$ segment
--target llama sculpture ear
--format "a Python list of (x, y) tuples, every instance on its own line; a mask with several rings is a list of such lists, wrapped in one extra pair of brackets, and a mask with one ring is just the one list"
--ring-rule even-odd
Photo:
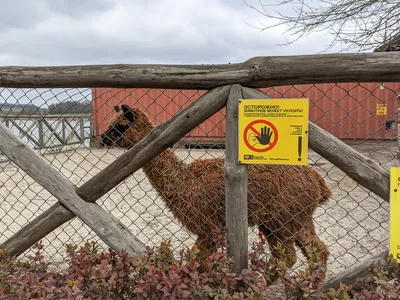
[(120, 107), (117, 105), (115, 105), (114, 108), (115, 111), (118, 112), (120, 111)]
[(122, 104), (121, 107), (124, 113), (124, 115), (128, 120), (132, 122), (136, 121), (138, 117), (137, 116), (131, 109), (128, 105)]

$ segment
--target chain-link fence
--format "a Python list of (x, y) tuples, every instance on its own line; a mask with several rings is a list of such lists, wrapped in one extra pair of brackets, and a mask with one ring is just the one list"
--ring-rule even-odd
[[(2, 88), (0, 92), (0, 119), (17, 135), (42, 154), (45, 159), (77, 186), (81, 185), (121, 155), (127, 149), (99, 147), (100, 137), (107, 129), (116, 113), (114, 105), (127, 104), (147, 114), (150, 121), (156, 126), (167, 120), (201, 96), (207, 91), (144, 89), (16, 89)], [(191, 246), (196, 241), (196, 236), (184, 228), (179, 220), (172, 214), (160, 192), (165, 194), (170, 174), (183, 177), (180, 161), (187, 163), (203, 159), (224, 157), (225, 112), (224, 108), (190, 132), (172, 147), (172, 158), (154, 160), (128, 178), (96, 202), (121, 221), (146, 245), (157, 245), (162, 241), (171, 239), (173, 246), (176, 250)], [(305, 97), (310, 99), (310, 120), (330, 132), (387, 169), (399, 165), (397, 158), (397, 112), (400, 83), (373, 83), (351, 84), (336, 84), (304, 85), (261, 89), (273, 98)], [(355, 182), (327, 160), (310, 150), (308, 163), (321, 174), (334, 194), (328, 203), (317, 209), (314, 218), (317, 233), (329, 249), (331, 254), (328, 263), (328, 274), (336, 273), (388, 247), (389, 204)], [(30, 222), (58, 201), (14, 164), (2, 155), (0, 165), (0, 245)], [(95, 240), (105, 247), (104, 243), (77, 217), (47, 235), (43, 241), (48, 259), (59, 264), (65, 259), (65, 243), (80, 244), (88, 240)], [(258, 228), (250, 228), (249, 233), (249, 243), (257, 239)], [(219, 199), (221, 192), (210, 187), (209, 197)], [(174, 190), (175, 204), (182, 200), (178, 186)], [(299, 249), (296, 267), (304, 264), (305, 260)], [(275, 182), (284, 182), (285, 173), (275, 174)], [(193, 181), (193, 194), (200, 193), (198, 185)], [(159, 176), (149, 179), (148, 175), (156, 172)], [(224, 179), (219, 177), (210, 180), (214, 183)], [(213, 175), (210, 171), (197, 177)], [(282, 195), (286, 187), (282, 184)], [(200, 202), (199, 209), (205, 209)], [(203, 218), (213, 218), (211, 214)]]

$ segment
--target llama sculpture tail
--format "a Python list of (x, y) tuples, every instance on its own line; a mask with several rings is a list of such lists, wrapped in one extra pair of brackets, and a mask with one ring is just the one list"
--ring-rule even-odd
[(318, 202), (321, 206), (322, 205), (326, 203), (327, 203), (332, 195), (332, 191), (330, 189), (327, 185), (325, 181), (322, 177), (319, 177), (318, 179), (319, 181), (321, 193), (321, 197), (320, 197)]

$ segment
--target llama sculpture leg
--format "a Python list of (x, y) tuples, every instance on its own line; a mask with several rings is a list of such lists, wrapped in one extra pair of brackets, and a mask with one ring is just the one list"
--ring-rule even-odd
[[(330, 252), (328, 248), (319, 238), (316, 233), (314, 224), (311, 222), (306, 225), (302, 231), (296, 235), (296, 244), (301, 250), (303, 254), (308, 260), (310, 270), (312, 267), (311, 262), (313, 253), (317, 253), (319, 255), (319, 259), (322, 265), (326, 267)], [(320, 270), (317, 275), (320, 281), (325, 280), (326, 275), (324, 270)]]
[[(266, 226), (260, 224), (259, 229), (263, 234), (266, 238), (271, 254), (271, 262), (277, 259), (281, 259), (285, 262), (287, 267), (290, 268), (295, 264), (297, 260), (296, 253), (294, 245), (295, 241), (294, 238), (285, 238), (276, 233), (272, 233)], [(285, 251), (284, 256), (276, 250), (276, 247), (280, 247)]]
[[(309, 223), (300, 233), (296, 235), (296, 243), (298, 247), (302, 250), (302, 252), (307, 259), (311, 259), (312, 251), (316, 251), (320, 255), (320, 259), (323, 264), (326, 264), (329, 256), (330, 252), (325, 244), (320, 240), (315, 231), (315, 227), (313, 223)], [(307, 246), (311, 248), (309, 250)]]
[(198, 236), (194, 245), (195, 246), (196, 246), (199, 253), (197, 254), (198, 260), (200, 263), (199, 267), (199, 271), (204, 271), (206, 267), (206, 259), (211, 256), (214, 250), (215, 250), (214, 243), (211, 237), (209, 236)]

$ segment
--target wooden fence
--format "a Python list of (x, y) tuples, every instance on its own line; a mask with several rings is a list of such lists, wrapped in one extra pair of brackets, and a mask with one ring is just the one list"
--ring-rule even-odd
[[(115, 249), (125, 249), (134, 256), (143, 254), (145, 247), (125, 226), (114, 217), (106, 213), (95, 201), (163, 151), (178, 141), (188, 132), (225, 106), (227, 110), (226, 154), (225, 163), (226, 209), (229, 252), (235, 259), (234, 270), (239, 270), (247, 266), (247, 204), (247, 166), (237, 165), (237, 99), (269, 98), (266, 94), (253, 88), (264, 88), (270, 86), (308, 83), (343, 82), (400, 81), (400, 53), (387, 53), (317, 55), (277, 57), (257, 57), (240, 64), (199, 66), (137, 65), (46, 67), (0, 67), (0, 86), (11, 87), (107, 87), (199, 89), (210, 89), (204, 95), (169, 120), (153, 129), (146, 137), (77, 189), (64, 176), (57, 172), (35, 152), (13, 134), (5, 125), (0, 123), (0, 150), (22, 169), (56, 197), (60, 201), (31, 222), (0, 246), (13, 255), (21, 254), (36, 242), (69, 220), (77, 216), (98, 234), (106, 244)], [(311, 122), (309, 126), (309, 147), (343, 171), (351, 178), (383, 199), (389, 202), (389, 173), (377, 164)], [(337, 287), (340, 281), (347, 284), (354, 282), (357, 276), (365, 275), (371, 263), (388, 254), (387, 249), (377, 256), (326, 281), (326, 287)]]

